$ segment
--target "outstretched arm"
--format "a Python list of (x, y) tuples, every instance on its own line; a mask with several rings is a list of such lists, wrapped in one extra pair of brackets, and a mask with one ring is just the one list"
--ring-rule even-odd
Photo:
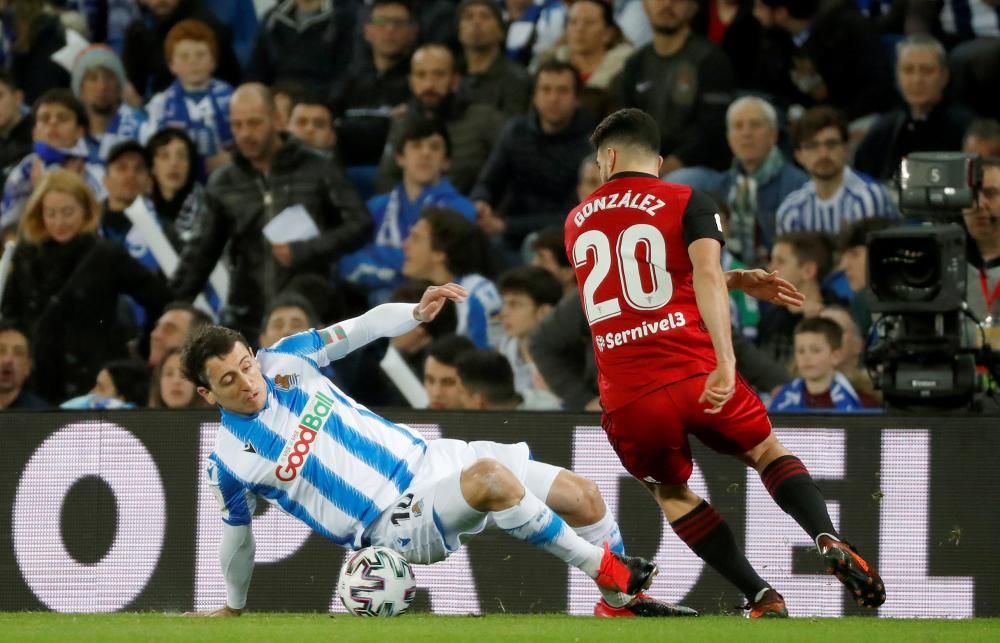
[(748, 295), (757, 299), (783, 306), (796, 308), (801, 307), (804, 301), (804, 295), (790, 282), (779, 277), (777, 271), (769, 272), (759, 269), (751, 270), (730, 270), (725, 273), (726, 286), (728, 290), (741, 290)]

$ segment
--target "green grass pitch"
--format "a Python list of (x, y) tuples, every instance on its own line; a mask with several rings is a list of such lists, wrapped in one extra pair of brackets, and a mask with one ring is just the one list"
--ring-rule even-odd
[(736, 616), (714, 616), (686, 619), (599, 619), (558, 615), (452, 617), (412, 614), (392, 619), (365, 619), (315, 614), (253, 614), (234, 619), (190, 619), (175, 615), (153, 614), (74, 615), (41, 613), (0, 613), (0, 641), (34, 642), (181, 641), (250, 643), (254, 641), (281, 642), (332, 642), (365, 641), (398, 643), (449, 643), (453, 641), (480, 643), (496, 641), (594, 642), (619, 643), (717, 641), (728, 643), (795, 643), (815, 641), (931, 643), (941, 641), (983, 642), (1000, 640), (1000, 619), (979, 619), (959, 621), (857, 618), (750, 621)]

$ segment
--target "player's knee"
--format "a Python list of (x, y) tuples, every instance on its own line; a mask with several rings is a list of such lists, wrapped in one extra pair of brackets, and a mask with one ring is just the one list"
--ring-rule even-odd
[(510, 470), (494, 459), (488, 458), (481, 458), (470, 465), (463, 471), (461, 479), (463, 492), (471, 506), (481, 511), (493, 511), (503, 505), (511, 506), (517, 503), (524, 494), (524, 490), (517, 478)]
[(578, 482), (579, 504), (579, 520), (585, 525), (593, 524), (602, 519), (606, 511), (605, 503), (599, 489), (596, 484), (591, 481), (584, 478), (580, 477)]

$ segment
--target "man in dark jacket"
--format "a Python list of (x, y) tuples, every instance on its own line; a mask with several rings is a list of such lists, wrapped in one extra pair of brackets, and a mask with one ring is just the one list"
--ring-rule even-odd
[(32, 151), (32, 119), (22, 111), (23, 101), (23, 93), (17, 86), (10, 72), (0, 69), (0, 180), (6, 182), (6, 177), (10, 170)]
[(654, 31), (653, 42), (639, 49), (627, 60), (620, 79), (620, 96), (623, 106), (639, 108), (653, 116), (659, 124), (661, 135), (661, 153), (664, 158), (661, 172), (665, 174), (685, 166), (706, 166), (721, 170), (725, 168), (730, 158), (724, 139), (724, 118), (734, 85), (733, 71), (726, 54), (716, 45), (691, 30), (691, 23), (698, 8), (696, 0), (645, 0), (644, 7)]
[(164, 43), (167, 33), (179, 22), (186, 19), (195, 19), (208, 25), (215, 34), (219, 49), (215, 77), (236, 86), (241, 78), (241, 68), (232, 47), (232, 37), (228, 29), (217, 20), (212, 12), (203, 7), (200, 0), (143, 0), (143, 15), (131, 23), (126, 32), (122, 58), (128, 79), (140, 96), (147, 98), (167, 88), (174, 80), (165, 60)]
[(947, 102), (943, 97), (949, 77), (946, 51), (941, 44), (931, 36), (919, 34), (908, 37), (897, 46), (897, 82), (906, 106), (881, 115), (870, 128), (855, 154), (854, 168), (880, 181), (888, 181), (898, 174), (901, 159), (913, 152), (932, 151), (958, 151), (962, 149), (963, 137), (973, 115), (959, 106)]
[(471, 194), (476, 204), (480, 226), (492, 237), (503, 237), (510, 249), (517, 249), (527, 234), (547, 226), (561, 223), (577, 200), (575, 191), (580, 163), (593, 150), (589, 138), (591, 124), (586, 112), (579, 107), (580, 78), (575, 69), (566, 62), (550, 61), (541, 66), (536, 76), (532, 110), (528, 114), (512, 119), (501, 134)]
[(418, 48), (411, 57), (410, 86), (413, 97), (401, 114), (394, 118), (376, 180), (376, 191), (387, 192), (401, 179), (401, 172), (396, 162), (396, 147), (403, 133), (409, 127), (409, 119), (416, 116), (441, 119), (446, 125), (451, 145), (451, 165), (447, 176), (460, 192), (467, 193), (473, 186), (492, 149), (495, 139), (505, 120), (504, 116), (492, 106), (471, 103), (456, 94), (461, 80), (452, 52), (444, 45), (432, 44)]
[[(187, 247), (171, 285), (180, 299), (193, 299), (202, 288), (228, 243), (232, 276), (229, 299), (222, 313), (222, 323), (240, 330), (248, 337), (256, 337), (267, 303), (296, 275), (306, 273), (329, 275), (331, 264), (342, 255), (361, 246), (371, 234), (372, 222), (360, 198), (335, 164), (303, 146), (296, 139), (279, 134), (279, 119), (270, 90), (253, 82), (238, 88), (231, 99), (230, 112), (236, 148), (232, 162), (213, 173), (206, 189), (206, 219), (202, 235)], [(319, 230), (317, 236), (303, 235), (298, 240), (270, 242), (263, 232), (264, 226), (280, 214), (301, 220), (301, 207)]]
[(286, 0), (279, 3), (262, 17), (249, 67), (249, 75), (251, 79), (270, 85), (278, 81), (299, 83), (308, 90), (325, 94), (333, 83), (347, 70), (351, 48), (344, 45), (350, 40), (354, 27), (353, 13), (340, 3), (329, 0)]
[(410, 98), (409, 79), (409, 60), (417, 33), (417, 24), (413, 18), (411, 5), (408, 0), (374, 0), (363, 33), (370, 50), (362, 49), (356, 54), (346, 75), (331, 90), (331, 108), (336, 119), (338, 156), (346, 166), (363, 165), (376, 165), (380, 159), (388, 137), (393, 110), (401, 106)]

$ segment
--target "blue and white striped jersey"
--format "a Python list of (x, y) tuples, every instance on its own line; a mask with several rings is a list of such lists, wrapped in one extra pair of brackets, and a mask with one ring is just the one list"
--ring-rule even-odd
[(846, 166), (841, 187), (830, 199), (822, 200), (817, 195), (814, 181), (810, 181), (800, 188), (790, 193), (779, 206), (776, 217), (776, 226), (778, 235), (798, 231), (820, 232), (835, 234), (854, 223), (866, 218), (898, 218), (898, 212), (887, 191), (878, 183)]
[[(414, 429), (385, 420), (348, 397), (321, 374), (319, 369), (329, 363), (328, 348), (319, 332), (311, 330), (285, 338), (269, 349), (261, 349), (256, 356), (268, 387), (266, 407), (251, 417), (222, 410), (221, 424), (214, 452), (209, 456), (208, 477), (222, 508), (224, 521), (231, 525), (249, 525), (253, 514), (254, 494), (264, 497), (332, 541), (349, 548), (360, 547), (363, 531), (408, 488), (428, 446), (425, 440)], [(339, 326), (335, 327), (335, 340), (347, 341)]]

